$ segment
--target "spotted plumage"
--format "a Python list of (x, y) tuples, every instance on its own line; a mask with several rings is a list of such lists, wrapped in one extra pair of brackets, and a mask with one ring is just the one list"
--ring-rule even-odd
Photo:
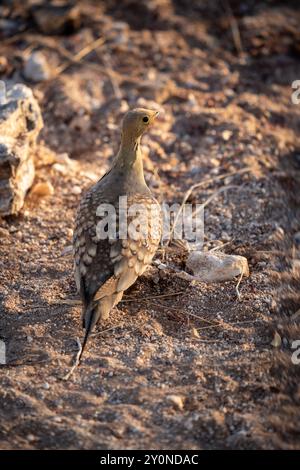
[(86, 331), (82, 351), (90, 333), (98, 321), (107, 319), (111, 310), (121, 300), (124, 291), (130, 287), (145, 270), (151, 261), (157, 249), (161, 234), (161, 218), (160, 207), (147, 186), (144, 179), (140, 140), (142, 134), (153, 121), (158, 113), (154, 111), (139, 108), (128, 112), (123, 121), (121, 146), (110, 171), (89, 190), (82, 199), (77, 214), (73, 239), (75, 280), (83, 303), (83, 325)]

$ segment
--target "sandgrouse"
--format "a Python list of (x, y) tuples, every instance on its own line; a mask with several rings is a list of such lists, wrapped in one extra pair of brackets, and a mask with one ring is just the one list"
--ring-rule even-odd
[[(121, 142), (120, 148), (111, 168), (82, 198), (76, 218), (73, 243), (75, 263), (75, 280), (83, 305), (83, 312), (82, 317), (85, 334), (80, 356), (81, 357), (89, 335), (98, 321), (107, 319), (111, 310), (122, 298), (124, 291), (131, 286), (144, 271), (151, 261), (157, 249), (161, 235), (161, 214), (159, 205), (151, 193), (144, 179), (142, 156), (140, 145), (140, 138), (157, 116), (158, 112), (146, 109), (138, 108), (127, 112), (123, 120)], [(127, 208), (124, 212), (124, 202)]]

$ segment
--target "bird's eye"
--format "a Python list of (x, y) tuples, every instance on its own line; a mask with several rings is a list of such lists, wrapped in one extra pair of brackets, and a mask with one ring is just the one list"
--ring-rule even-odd
[(147, 123), (149, 120), (150, 119), (146, 116), (143, 117), (143, 122)]

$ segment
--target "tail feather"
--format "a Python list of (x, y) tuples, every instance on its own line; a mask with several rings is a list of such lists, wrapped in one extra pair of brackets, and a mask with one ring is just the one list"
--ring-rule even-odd
[(100, 313), (98, 307), (98, 303), (96, 302), (92, 302), (92, 303), (88, 305), (83, 314), (83, 326), (85, 329), (85, 334), (84, 339), (82, 345), (81, 351), (79, 356), (78, 361), (80, 361), (89, 338), (90, 334), (98, 321), (100, 316)]

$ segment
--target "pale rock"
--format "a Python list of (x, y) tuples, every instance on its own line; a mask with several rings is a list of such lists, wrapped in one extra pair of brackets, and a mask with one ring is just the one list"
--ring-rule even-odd
[(296, 244), (296, 245), (300, 245), (300, 232), (298, 232), (294, 234), (294, 240)]
[(32, 189), (30, 194), (39, 197), (43, 197), (50, 196), (54, 194), (54, 189), (53, 185), (49, 182), (42, 182), (34, 185)]
[(33, 96), (31, 89), (24, 85), (20, 84), (16, 84), (6, 92), (5, 101), (2, 97), (2, 105), (0, 105), (0, 216), (4, 215), (17, 214), (23, 206), (26, 193), (33, 183), (35, 173), (33, 156), (36, 145), (36, 141), (43, 124), (40, 110), (37, 102)]
[(271, 344), (274, 348), (278, 348), (280, 347), (282, 342), (281, 337), (277, 331), (274, 334), (273, 340), (272, 340)]
[(194, 276), (201, 281), (208, 282), (218, 282), (230, 280), (242, 274), (247, 277), (249, 276), (249, 271), (248, 262), (245, 257), (236, 255), (230, 255), (219, 252), (211, 252), (191, 251), (186, 262), (186, 267), (191, 270)]
[(183, 410), (184, 406), (184, 401), (182, 397), (178, 395), (174, 395), (172, 394), (167, 396), (167, 400), (172, 403), (174, 407), (181, 411)]
[(224, 130), (222, 133), (222, 137), (224, 141), (228, 141), (231, 137), (233, 133), (231, 132), (233, 131), (228, 130)]
[(76, 195), (80, 195), (82, 191), (80, 186), (76, 185), (72, 188), (72, 191), (71, 189), (72, 194)]
[(9, 230), (8, 230), (4, 228), (0, 227), (0, 238), (7, 238), (11, 235), (10, 234)]
[(194, 338), (199, 339), (200, 337), (198, 330), (196, 328), (192, 328), (191, 334), (192, 338)]
[(0, 81), (0, 106), (5, 105), (7, 101), (6, 94), (6, 86), (4, 81)]
[(68, 171), (67, 167), (59, 163), (55, 163), (52, 167), (55, 171), (62, 174), (63, 175), (67, 175)]
[(50, 77), (50, 70), (46, 59), (44, 55), (38, 51), (34, 51), (29, 57), (26, 62), (24, 69), (24, 77), (28, 80), (34, 82), (39, 82), (48, 80)]

